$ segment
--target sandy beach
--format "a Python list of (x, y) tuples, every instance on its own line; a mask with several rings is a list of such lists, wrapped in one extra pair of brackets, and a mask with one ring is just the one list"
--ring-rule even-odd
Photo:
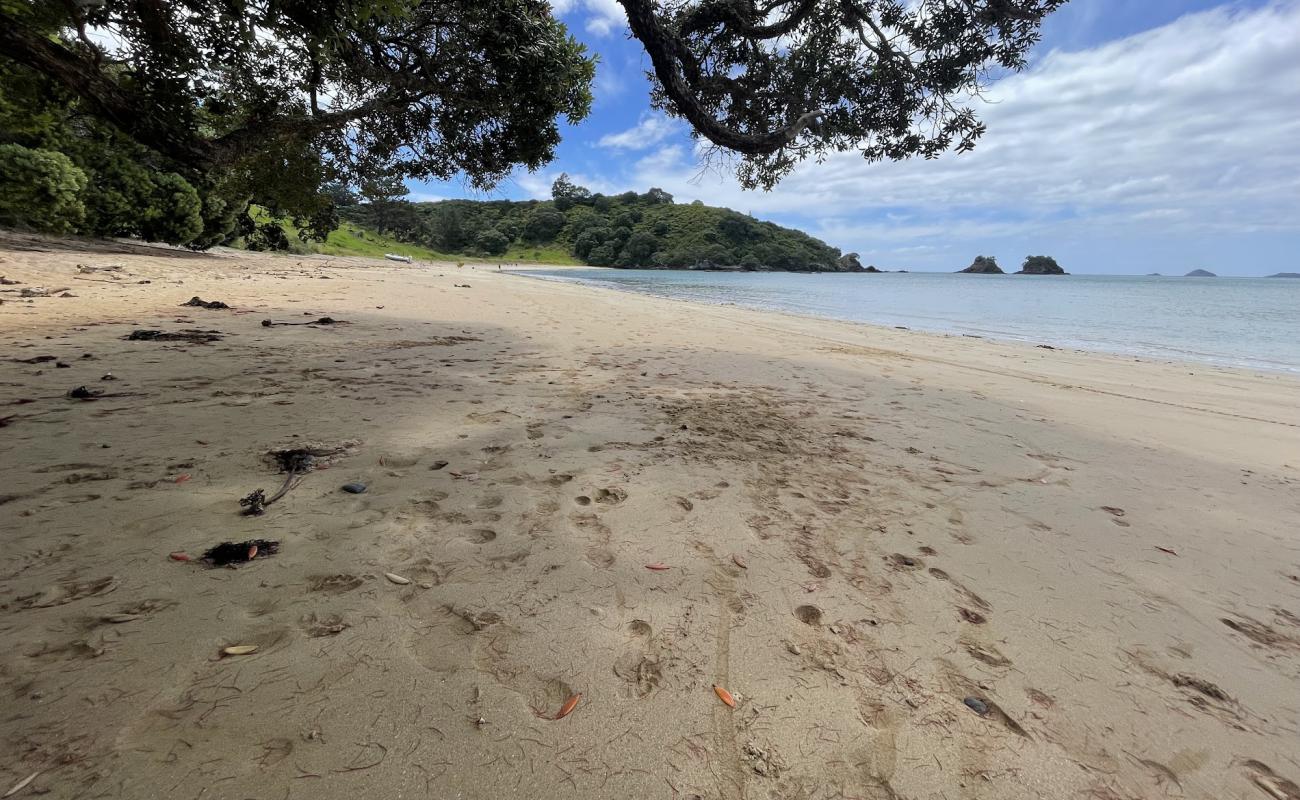
[[(0, 524), (6, 556), (0, 575), (0, 794), (57, 798), (573, 798), (935, 800), (1028, 798), (1298, 800), (1300, 788), (1300, 381), (1294, 377), (1048, 349), (664, 300), (495, 272), (493, 267), (103, 245), (0, 236), (0, 338), (5, 356), (0, 391)], [(265, 539), (254, 560), (213, 568), (198, 559), (210, 546)], [(259, 488), (271, 495), (291, 487), (259, 516), (242, 515), (239, 500)], [(310, 471), (285, 475), (270, 452), (311, 451)], [(182, 307), (194, 295), (232, 308)], [(182, 338), (127, 338), (140, 329)]]

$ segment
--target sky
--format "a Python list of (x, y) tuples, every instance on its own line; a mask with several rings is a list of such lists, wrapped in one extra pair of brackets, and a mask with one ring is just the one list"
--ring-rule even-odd
[(551, 0), (557, 14), (598, 59), (592, 115), (576, 126), (565, 125), (556, 160), (538, 172), (519, 171), (490, 193), (474, 193), (462, 182), (410, 185), (411, 200), (549, 198), (551, 182), (562, 172), (594, 191), (610, 193), (661, 187), (681, 202), (702, 200), (806, 231), (883, 269), (950, 271), (966, 267), (977, 254), (996, 256), (1003, 267), (1017, 267), (1027, 254), (1053, 255), (1069, 272), (1105, 274), (1181, 273), (1201, 267), (1225, 276), (1300, 271), (1300, 0), (1213, 2), (1205, 0), (1073, 0), (1049, 18), (1026, 70), (995, 83), (976, 109), (989, 128), (974, 151), (933, 160), (869, 163), (854, 153), (831, 155), (822, 164), (805, 163), (771, 191), (743, 190), (727, 170), (704, 169), (686, 124), (649, 110), (648, 58), (629, 33), (616, 0)]

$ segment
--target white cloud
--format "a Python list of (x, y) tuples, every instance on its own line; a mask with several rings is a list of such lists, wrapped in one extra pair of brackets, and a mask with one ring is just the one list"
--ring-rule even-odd
[[(847, 250), (902, 253), (942, 241), (957, 244), (1013, 237), (1029, 242), (1109, 236), (1179, 237), (1188, 234), (1300, 233), (1300, 58), (1300, 0), (1290, 0), (1251, 10), (1228, 6), (1180, 18), (1165, 26), (1087, 50), (1049, 53), (1029, 70), (996, 83), (980, 112), (989, 129), (974, 152), (931, 160), (869, 164), (851, 153), (830, 155), (823, 164), (804, 164), (772, 192), (743, 192), (728, 174), (703, 173), (696, 159), (679, 148), (666, 148), (630, 166), (615, 182), (628, 189), (661, 186), (682, 200), (699, 199), (759, 214), (822, 220), (815, 231)], [(898, 219), (883, 219), (888, 210), (901, 210)]]
[(598, 36), (606, 36), (626, 25), (626, 15), (621, 5), (615, 0), (551, 0), (551, 5), (555, 14), (561, 16), (582, 10), (587, 14), (585, 27), (588, 32)]
[(640, 150), (652, 147), (682, 129), (682, 124), (660, 114), (643, 114), (637, 125), (630, 129), (614, 134), (604, 135), (598, 142), (599, 146), (616, 149)]

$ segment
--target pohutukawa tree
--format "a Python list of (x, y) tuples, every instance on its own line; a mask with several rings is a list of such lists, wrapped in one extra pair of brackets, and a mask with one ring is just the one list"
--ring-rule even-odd
[(858, 150), (869, 160), (933, 157), (950, 148), (969, 150), (985, 130), (969, 104), (997, 72), (1022, 69), (1029, 49), (1038, 41), (1042, 20), (1067, 0), (629, 0), (621, 0), (632, 32), (649, 53), (655, 79), (653, 102), (658, 108), (688, 121), (696, 133), (717, 147), (743, 156), (739, 171), (743, 184), (770, 187), (802, 160), (838, 151)]
[[(71, 113), (155, 155), (159, 169), (233, 179), (251, 197), (270, 192), (286, 207), (316, 208), (321, 185), (465, 176), (477, 186), (490, 186), (518, 167), (537, 168), (552, 159), (559, 140), (558, 120), (580, 121), (589, 113), (595, 62), (555, 18), (545, 0), (0, 0), (0, 76), (26, 79), (23, 97), (56, 96)], [(688, 121), (698, 137), (741, 157), (737, 173), (746, 185), (770, 187), (802, 160), (855, 149), (869, 159), (932, 157), (949, 148), (970, 149), (983, 130), (969, 103), (997, 72), (1022, 68), (1044, 17), (1066, 0), (619, 0), (652, 68), (654, 106)], [(4, 130), (0, 117), (0, 142), (33, 146), (29, 132)], [(0, 111), (15, 104), (0, 85)]]

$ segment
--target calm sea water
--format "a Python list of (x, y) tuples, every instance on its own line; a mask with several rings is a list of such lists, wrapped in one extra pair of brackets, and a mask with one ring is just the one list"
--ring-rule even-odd
[(1115, 353), (1300, 373), (1300, 279), (1095, 276), (993, 276), (925, 273), (849, 274), (725, 273), (680, 271), (586, 269), (526, 272), (529, 276), (577, 282), (671, 298), (737, 305), (835, 319), (1048, 344)]

